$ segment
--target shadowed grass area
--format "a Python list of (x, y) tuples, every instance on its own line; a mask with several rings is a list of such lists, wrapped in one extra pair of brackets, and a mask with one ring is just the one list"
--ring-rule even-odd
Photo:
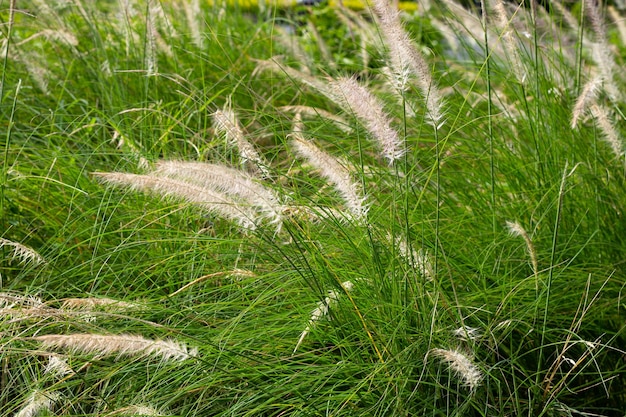
[(509, 4), (494, 0), (482, 5), (483, 14), (452, 2), (420, 3), (416, 11), (398, 13), (382, 0), (359, 12), (334, 5), (250, 12), (200, 1), (132, 1), (0, 2), (2, 75), (0, 93), (0, 341), (0, 414), (22, 417), (40, 415), (103, 416), (132, 415), (213, 416), (389, 416), (622, 415), (624, 358), (624, 144), (623, 13), (612, 6)]

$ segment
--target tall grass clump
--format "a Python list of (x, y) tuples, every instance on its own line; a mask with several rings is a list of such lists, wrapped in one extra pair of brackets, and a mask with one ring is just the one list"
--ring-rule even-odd
[(379, 0), (358, 11), (339, 4), (289, 8), (225, 2), (129, 0), (118, 2), (47, 2), (30, 0), (1, 3), (0, 177), (0, 414), (11, 416), (60, 415), (83, 416), (157, 415), (162, 416), (431, 416), (587, 415), (622, 416), (626, 397), (623, 281), (625, 180), (624, 147), (623, 10), (596, 2), (536, 4), (486, 0), (475, 6), (453, 1), (419, 3), (416, 12)]

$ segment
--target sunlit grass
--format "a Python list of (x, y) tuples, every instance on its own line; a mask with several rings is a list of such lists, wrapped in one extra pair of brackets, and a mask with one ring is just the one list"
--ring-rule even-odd
[(252, 12), (200, 2), (0, 2), (2, 41), (0, 228), (1, 415), (142, 415), (211, 416), (570, 415), (620, 415), (626, 392), (619, 376), (624, 372), (623, 293), (624, 116), (623, 33), (619, 10), (597, 8), (503, 4), (495, 0), (484, 5), (485, 15), (450, 2), (421, 3), (417, 11), (398, 16), (380, 0), (373, 10), (355, 11), (325, 6)]

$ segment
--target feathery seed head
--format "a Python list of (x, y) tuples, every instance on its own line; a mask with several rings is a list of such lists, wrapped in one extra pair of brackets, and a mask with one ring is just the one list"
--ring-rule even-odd
[(348, 209), (356, 221), (360, 221), (366, 218), (368, 209), (361, 188), (360, 184), (352, 180), (350, 171), (335, 158), (318, 148), (314, 143), (303, 138), (297, 131), (292, 134), (293, 139), (292, 144), (297, 153), (308, 160), (319, 172), (325, 178), (333, 184), (342, 197)]
[(4, 247), (8, 247), (12, 248), (12, 258), (23, 264), (33, 263), (34, 265), (45, 264), (45, 259), (41, 255), (31, 248), (17, 242), (12, 241), (4, 238), (0, 238), (0, 248)]
[(523, 227), (517, 222), (506, 221), (506, 224), (510, 234), (514, 236), (528, 236), (527, 233)]
[(69, 375), (73, 375), (75, 373), (72, 369), (68, 364), (65, 358), (64, 358), (59, 355), (53, 355), (55, 354), (49, 356), (48, 362), (44, 370), (44, 374), (51, 374), (58, 378), (62, 378)]
[(394, 83), (399, 91), (407, 90), (411, 77), (415, 77), (426, 106), (426, 120), (435, 127), (439, 127), (443, 118), (442, 109), (442, 99), (437, 87), (433, 81), (428, 64), (417, 49), (402, 25), (398, 11), (392, 8), (391, 4), (386, 0), (374, 0), (372, 8), (381, 22), (380, 27), (385, 40), (385, 45), (388, 49), (391, 67), (394, 78)]
[(139, 308), (138, 304), (131, 303), (109, 298), (101, 298), (89, 297), (87, 298), (68, 298), (64, 300), (61, 306), (61, 309), (77, 310), (90, 310), (98, 308), (109, 310), (125, 310)]
[[(309, 322), (300, 336), (293, 351), (295, 353), (316, 322), (328, 315), (331, 307), (337, 303), (340, 293), (336, 290), (329, 290), (328, 294), (325, 298), (317, 303), (317, 307), (311, 312)], [(353, 289), (354, 285), (351, 281), (346, 281), (341, 283), (341, 286), (345, 292), (349, 292)]]
[(213, 190), (242, 200), (243, 204), (256, 207), (280, 229), (282, 222), (282, 205), (278, 196), (270, 189), (258, 182), (256, 178), (242, 171), (222, 165), (199, 162), (171, 161), (160, 161), (153, 175), (166, 177), (176, 180), (180, 180), (209, 190)]
[(526, 230), (522, 227), (520, 223), (516, 222), (507, 221), (506, 224), (510, 234), (514, 236), (519, 236), (523, 238), (525, 242), (529, 256), (530, 256), (533, 272), (537, 277), (538, 271), (538, 266), (537, 255), (536, 250), (532, 241)]
[(0, 308), (10, 309), (16, 306), (36, 308), (43, 308), (44, 304), (41, 298), (35, 296), (29, 295), (25, 295), (17, 293), (4, 292), (0, 292)]
[(261, 156), (252, 144), (247, 140), (243, 129), (235, 113), (227, 105), (224, 109), (218, 110), (213, 114), (213, 118), (216, 132), (223, 134), (231, 145), (237, 147), (241, 159), (242, 165), (251, 164), (254, 170), (257, 171), (265, 177), (271, 177), (267, 163)]
[(613, 124), (610, 119), (606, 108), (594, 102), (590, 107), (591, 114), (596, 121), (605, 138), (606, 142), (610, 145), (614, 153), (618, 157), (622, 157), (624, 154), (623, 144)]
[(256, 229), (257, 214), (249, 207), (222, 193), (183, 181), (160, 177), (153, 175), (146, 175), (110, 172), (112, 173), (96, 172), (93, 175), (110, 184), (128, 187), (132, 189), (143, 191), (153, 191), (165, 197), (173, 196), (216, 213), (222, 217), (235, 222), (245, 229), (252, 230)]
[(434, 269), (431, 261), (431, 257), (427, 250), (421, 249), (417, 251), (410, 247), (406, 237), (402, 236), (397, 236), (394, 241), (389, 233), (388, 239), (394, 242), (399, 256), (413, 268), (417, 270), (421, 277), (425, 278), (428, 281), (433, 281)]
[(337, 103), (346, 110), (353, 112), (356, 116), (367, 129), (370, 134), (378, 143), (381, 149), (383, 155), (388, 161), (390, 165), (395, 161), (401, 158), (405, 151), (404, 144), (399, 135), (391, 126), (391, 120), (385, 113), (382, 105), (370, 92), (367, 88), (361, 85), (353, 78), (341, 78), (331, 83), (331, 87), (334, 93)]
[(200, 0), (183, 1), (182, 4), (189, 29), (190, 29), (192, 40), (194, 44), (197, 48), (202, 49), (204, 45), (204, 38), (202, 34), (201, 27), (203, 21), (200, 6)]
[(101, 356), (117, 355), (118, 357), (125, 356), (136, 356), (140, 357), (151, 356), (159, 357), (166, 361), (180, 361), (192, 358), (197, 355), (197, 349), (188, 349), (186, 345), (172, 340), (151, 340), (141, 336), (125, 334), (119, 335), (79, 334), (62, 335), (58, 334), (32, 337), (32, 340), (40, 342), (44, 348), (66, 349), (75, 352), (79, 352)]
[(114, 410), (106, 414), (106, 416), (166, 416), (163, 414), (156, 409), (151, 406), (143, 404), (133, 405)]
[(571, 126), (573, 130), (577, 124), (579, 119), (590, 106), (591, 104), (596, 102), (599, 91), (602, 84), (602, 77), (596, 76), (586, 83), (580, 95), (577, 99), (572, 114)]
[(453, 334), (461, 340), (465, 341), (472, 340), (476, 340), (481, 338), (482, 334), (479, 329), (471, 327), (464, 326), (454, 329)]
[(522, 60), (519, 53), (520, 49), (513, 35), (513, 31), (510, 28), (510, 20), (507, 15), (503, 0), (494, 0), (491, 2), (496, 18), (496, 27), (503, 33), (501, 35), (507, 56), (512, 66), (513, 72), (518, 80), (523, 83), (526, 77), (525, 77)]
[(30, 395), (22, 409), (16, 413), (14, 417), (34, 417), (44, 410), (50, 410), (54, 404), (60, 397), (58, 393), (54, 392), (46, 392), (38, 390), (34, 390)]
[(480, 370), (467, 355), (457, 350), (443, 349), (432, 349), (429, 353), (440, 359), (447, 364), (452, 371), (456, 374), (471, 391), (475, 390), (479, 386), (483, 376)]

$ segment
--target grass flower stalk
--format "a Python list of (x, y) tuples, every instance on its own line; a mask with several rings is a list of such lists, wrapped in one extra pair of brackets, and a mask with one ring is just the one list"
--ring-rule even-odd
[(532, 241), (526, 230), (522, 227), (520, 223), (516, 222), (507, 221), (506, 224), (510, 234), (514, 236), (518, 236), (522, 237), (526, 245), (527, 251), (530, 257), (532, 269), (536, 279), (538, 277), (538, 266), (537, 255), (536, 250)]
[(44, 370), (44, 374), (49, 374), (53, 375), (57, 378), (62, 378), (71, 375), (75, 374), (74, 370), (68, 365), (66, 358), (59, 355), (54, 354), (49, 356), (48, 361)]
[(213, 115), (213, 119), (215, 124), (216, 132), (224, 134), (229, 143), (237, 147), (243, 165), (251, 164), (255, 171), (259, 171), (264, 177), (269, 177), (268, 164), (261, 156), (250, 142), (246, 139), (244, 131), (236, 115), (232, 110), (225, 108), (226, 109), (216, 111)]
[(399, 236), (394, 239), (389, 234), (388, 238), (395, 243), (398, 255), (410, 266), (418, 272), (420, 276), (428, 281), (433, 281), (433, 266), (431, 261), (431, 257), (426, 250), (420, 249), (417, 251), (412, 248), (407, 240), (404, 236)]
[(525, 77), (523, 65), (520, 55), (520, 45), (518, 45), (514, 37), (514, 33), (510, 26), (511, 26), (511, 21), (507, 15), (504, 3), (502, 0), (491, 0), (491, 5), (495, 15), (496, 26), (500, 32), (503, 44), (507, 57), (511, 64), (513, 72), (517, 80), (521, 83), (525, 82)]
[(415, 77), (418, 86), (424, 99), (426, 107), (426, 119), (434, 126), (439, 126), (443, 118), (442, 105), (442, 98), (437, 87), (432, 78), (429, 66), (411, 40), (408, 34), (404, 29), (397, 10), (392, 9), (391, 3), (385, 0), (373, 0), (373, 8), (380, 21), (380, 28), (385, 40), (385, 45), (389, 51), (389, 57), (395, 84), (400, 91), (405, 91), (408, 87), (411, 77)]
[(155, 192), (163, 196), (173, 196), (216, 213), (224, 218), (235, 222), (245, 229), (253, 230), (256, 228), (257, 214), (250, 208), (224, 194), (182, 181), (150, 175), (143, 175), (139, 174), (94, 172), (93, 175), (109, 184), (128, 187), (135, 190)]
[(609, 144), (614, 154), (620, 158), (624, 155), (624, 151), (622, 141), (619, 136), (617, 131), (614, 126), (609, 117), (608, 112), (604, 106), (595, 103), (590, 106), (590, 110), (592, 115), (603, 134), (606, 142)]
[(595, 36), (595, 41), (592, 47), (591, 52), (592, 58), (595, 62), (603, 82), (603, 87), (612, 100), (617, 100), (621, 97), (621, 93), (614, 80), (615, 68), (616, 67), (614, 57), (608, 42), (605, 24), (597, 3), (593, 1), (583, 1), (585, 15), (588, 17)]
[(23, 264), (27, 264), (31, 263), (35, 265), (45, 264), (46, 262), (44, 258), (37, 252), (31, 248), (24, 245), (20, 243), (9, 240), (4, 238), (0, 238), (0, 248), (7, 247), (12, 249), (12, 253), (11, 255), (12, 259), (17, 259), (19, 263)]
[(87, 311), (97, 309), (112, 310), (121, 311), (135, 309), (139, 307), (139, 304), (131, 303), (115, 299), (103, 297), (101, 298), (87, 297), (85, 298), (68, 298), (64, 299), (60, 309)]
[(38, 336), (30, 338), (41, 343), (45, 349), (62, 349), (77, 353), (93, 354), (99, 357), (104, 357), (114, 355), (118, 356), (143, 357), (149, 356), (158, 357), (166, 361), (181, 361), (189, 359), (197, 355), (197, 349), (190, 349), (182, 343), (171, 340), (154, 340), (145, 338), (141, 336), (128, 334), (116, 335), (86, 334), (71, 334), (67, 335), (57, 334)]
[(157, 165), (154, 175), (180, 180), (210, 190), (214, 190), (230, 196), (236, 196), (251, 205), (259, 208), (279, 229), (282, 222), (282, 206), (277, 195), (268, 188), (264, 186), (255, 178), (245, 172), (221, 165), (198, 162), (172, 161), (160, 161)]
[(571, 125), (572, 129), (576, 128), (579, 120), (589, 108), (591, 104), (596, 102), (602, 83), (602, 77), (596, 76), (586, 83), (574, 106), (572, 113)]
[(34, 390), (26, 401), (25, 405), (13, 416), (16, 417), (34, 417), (45, 411), (50, 411), (54, 404), (59, 398), (59, 394), (54, 392), (46, 392), (38, 390)]
[(473, 391), (479, 386), (483, 378), (483, 374), (480, 370), (467, 355), (458, 350), (442, 349), (436, 349), (431, 350), (429, 353), (448, 365), (450, 369), (459, 377), (463, 384)]
[[(330, 310), (337, 302), (340, 295), (339, 291), (335, 290), (330, 290), (325, 298), (317, 303), (317, 307), (312, 311), (309, 322), (301, 334), (292, 353), (295, 354), (298, 349), (315, 324), (322, 319), (328, 316)], [(346, 281), (341, 284), (341, 286), (345, 292), (351, 291), (354, 285), (351, 281)]]
[(17, 306), (35, 308), (43, 308), (44, 304), (41, 298), (35, 296), (9, 292), (0, 292), (0, 308), (5, 308), (9, 309)]
[(399, 135), (391, 126), (391, 120), (385, 113), (381, 103), (366, 87), (361, 85), (353, 78), (341, 78), (331, 83), (337, 103), (346, 110), (354, 113), (359, 121), (363, 123), (373, 139), (379, 144), (382, 154), (390, 165), (401, 158), (405, 151), (405, 146), (404, 142)]
[(362, 221), (366, 219), (368, 210), (362, 191), (360, 184), (352, 180), (352, 173), (335, 158), (323, 151), (311, 141), (307, 140), (298, 132), (292, 133), (292, 144), (297, 154), (309, 161), (318, 171), (320, 175), (327, 179), (332, 184), (342, 197), (348, 210), (356, 221)]
[(201, 26), (203, 21), (201, 15), (202, 17), (202, 12), (200, 6), (200, 0), (182, 1), (182, 6), (184, 10), (185, 15), (191, 34), (191, 38), (196, 47), (200, 49), (204, 48), (204, 37), (202, 33)]
[(167, 416), (167, 414), (163, 414), (152, 406), (143, 404), (139, 404), (137, 405), (133, 405), (117, 409), (107, 413), (103, 415), (106, 416), (162, 416)]

